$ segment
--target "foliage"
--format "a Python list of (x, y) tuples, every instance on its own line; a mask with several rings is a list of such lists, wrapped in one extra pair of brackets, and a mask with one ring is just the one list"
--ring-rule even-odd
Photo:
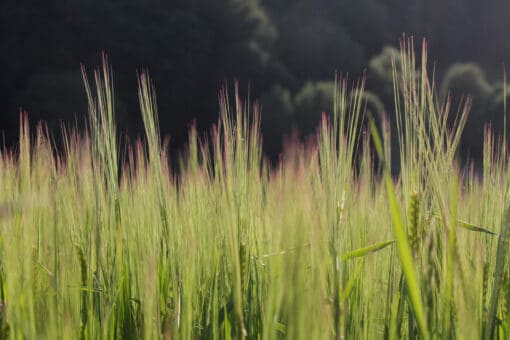
[(282, 150), (281, 137), (290, 132), (289, 130), (295, 120), (295, 107), (293, 97), (290, 91), (282, 86), (278, 84), (272, 87), (260, 100), (261, 108), (261, 128), (264, 132), (264, 150)]
[[(262, 157), (258, 109), (241, 101), (237, 87), (231, 97), (225, 89), (220, 96), (220, 119), (206, 139), (192, 128), (179, 174), (170, 170), (167, 151), (161, 141), (155, 89), (146, 71), (138, 74), (138, 99), (146, 138), (121, 153), (116, 123), (112, 73), (105, 57), (91, 79), (83, 68), (89, 114), (89, 133), (64, 130), (64, 152), (57, 153), (43, 127), (31, 137), (26, 116), (21, 115), (18, 151), (2, 150), (0, 155), (0, 334), (2, 338), (243, 339), (406, 338), (410, 339), (507, 338), (510, 325), (508, 265), (510, 163), (506, 144), (498, 143), (489, 131), (484, 142), (483, 178), (479, 180), (473, 172), (460, 172), (456, 156), (469, 107), (461, 106), (453, 124), (447, 125), (450, 108), (439, 104), (436, 91), (429, 77), (425, 44), (418, 66), (411, 40), (402, 42), (400, 71), (394, 70), (396, 131), (390, 131), (388, 120), (363, 116), (367, 98), (363, 79), (351, 87), (347, 79), (306, 85), (295, 100), (295, 105), (330, 105), (330, 115), (322, 115), (313, 145), (294, 145), (274, 168)], [(391, 133), (396, 134), (401, 172), (397, 177), (390, 173)], [(359, 133), (359, 125), (367, 117), (371, 135)], [(373, 168), (374, 150), (381, 165), (382, 174)], [(273, 90), (291, 98), (282, 87)]]
[(367, 74), (368, 78), (369, 86), (387, 102), (393, 98), (393, 64), (394, 62), (397, 68), (400, 64), (399, 59), (399, 52), (396, 48), (389, 46), (385, 46), (381, 52), (381, 53), (375, 56), (369, 61)]
[(298, 128), (305, 136), (311, 132), (313, 127), (317, 126), (323, 113), (331, 113), (333, 109), (333, 99), (334, 95), (335, 83), (330, 81), (325, 81), (321, 82), (307, 82), (295, 96), (296, 118)]
[(488, 123), (497, 135), (502, 135), (506, 132), (508, 132), (510, 127), (510, 123), (507, 118), (508, 110), (508, 105), (510, 97), (510, 93), (508, 93), (509, 83), (499, 82), (493, 85), (493, 90), (490, 97), (488, 106), (487, 111), (487, 115), (489, 118)]

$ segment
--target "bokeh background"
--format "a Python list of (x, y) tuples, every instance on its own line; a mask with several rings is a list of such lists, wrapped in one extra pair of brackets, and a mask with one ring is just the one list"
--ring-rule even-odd
[(283, 137), (295, 131), (303, 138), (314, 131), (322, 111), (331, 111), (335, 72), (349, 75), (353, 79), (365, 74), (367, 78), (367, 101), (371, 111), (392, 113), (391, 57), (396, 54), (399, 40), (403, 33), (416, 37), (417, 45), (422, 37), (428, 38), (430, 59), (435, 60), (436, 81), (441, 99), (450, 90), (456, 100), (467, 94), (473, 95), (473, 107), (463, 138), (462, 152), (475, 160), (481, 156), (484, 123), (489, 123), (502, 131), (504, 94), (503, 69), (510, 59), (510, 2), (500, 0), (143, 0), (46, 0), (0, 0), (0, 127), (3, 145), (12, 146), (16, 142), (20, 109), (27, 110), (32, 125), (41, 120), (46, 121), (58, 142), (61, 123), (85, 125), (86, 99), (80, 72), (80, 62), (90, 70), (100, 64), (102, 51), (106, 52), (113, 67), (118, 121), (122, 135), (134, 138), (143, 134), (136, 93), (137, 71), (148, 68), (156, 86), (162, 134), (170, 137), (172, 150), (177, 150), (185, 142), (188, 128), (194, 121), (200, 131), (207, 131), (218, 118), (218, 92), (226, 83), (230, 88), (237, 78), (242, 96), (258, 99), (262, 107), (261, 120), (265, 153), (274, 159), (281, 150)]

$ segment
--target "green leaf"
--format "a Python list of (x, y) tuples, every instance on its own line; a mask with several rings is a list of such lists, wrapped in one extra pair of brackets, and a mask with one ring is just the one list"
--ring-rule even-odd
[[(457, 219), (456, 221), (458, 226), (464, 229), (475, 232), (479, 232), (495, 236), (499, 235), (498, 234), (486, 228), (472, 224), (472, 223), (467, 222)], [(433, 216), (437, 219), (441, 219), (441, 217), (437, 214)]]
[(354, 286), (354, 283), (361, 273), (363, 266), (363, 262), (359, 261), (354, 272), (350, 277), (345, 287), (340, 296), (339, 303), (342, 304), (348, 299), (352, 290)]
[(371, 253), (373, 253), (383, 249), (388, 246), (396, 242), (394, 241), (396, 240), (389, 240), (379, 243), (375, 244), (365, 247), (354, 250), (347, 253), (343, 254), (341, 258), (343, 262), (344, 261), (349, 260), (360, 257), (363, 257)]
[(498, 239), (496, 254), (496, 263), (494, 271), (494, 278), (490, 303), (489, 311), (487, 315), (484, 338), (493, 340), (495, 332), (498, 307), (500, 302), (499, 297), (501, 289), (505, 266), (506, 266), (510, 235), (510, 205), (505, 208), (502, 222), (500, 236)]
[(498, 234), (492, 231), (482, 227), (463, 221), (459, 220), (457, 220), (458, 226), (467, 230), (477, 232), (485, 233), (490, 235), (497, 236)]
[(406, 280), (407, 288), (407, 292), (409, 296), (414, 314), (420, 330), (423, 339), (429, 339), (429, 336), (420, 286), (416, 271), (411, 249), (407, 234), (398, 204), (396, 195), (388, 164), (386, 162), (384, 155), (382, 142), (373, 117), (370, 117), (369, 122), (370, 129), (375, 148), (379, 158), (384, 166), (384, 180), (386, 187), (392, 222), (399, 256), (403, 272)]
[(285, 333), (286, 335), (286, 326), (282, 323), (275, 321), (274, 324), (274, 329), (280, 333), (284, 335)]

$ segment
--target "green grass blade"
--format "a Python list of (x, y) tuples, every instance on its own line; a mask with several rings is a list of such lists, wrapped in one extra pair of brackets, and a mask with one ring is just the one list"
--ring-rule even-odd
[(340, 295), (339, 301), (340, 305), (344, 303), (349, 297), (351, 293), (357, 279), (361, 273), (363, 268), (363, 261), (359, 261), (357, 265), (356, 266), (354, 273), (350, 276), (348, 281), (345, 286), (345, 287)]
[(375, 149), (384, 166), (384, 180), (387, 192), (388, 200), (390, 207), (390, 212), (397, 245), (398, 252), (405, 277), (407, 286), (407, 290), (415, 317), (419, 327), (421, 335), (423, 339), (428, 339), (429, 337), (425, 315), (425, 309), (422, 300), (421, 291), (417, 275), (410, 245), (404, 225), (398, 203), (389, 169), (389, 165), (385, 162), (381, 139), (374, 121), (371, 116), (369, 122)]
[(395, 240), (390, 240), (375, 244), (348, 252), (342, 255), (341, 260), (345, 261), (360, 257), (363, 257), (371, 253), (373, 253), (381, 250), (394, 243), (395, 243)]
[(510, 233), (510, 206), (505, 209), (504, 216), (502, 223), (500, 235), (498, 241), (496, 255), (496, 261), (494, 277), (494, 281), (489, 307), (484, 335), (484, 339), (493, 339), (495, 332), (498, 307), (500, 301), (499, 297), (500, 293), (502, 280), (504, 273), (508, 248), (508, 244)]
[(457, 220), (457, 225), (462, 228), (470, 231), (483, 233), (494, 236), (497, 236), (498, 234), (486, 228), (475, 225), (461, 220)]
[[(488, 234), (494, 236), (499, 235), (495, 232), (488, 229), (468, 222), (458, 219), (456, 221), (458, 226), (466, 230)], [(433, 216), (437, 219), (441, 219), (440, 215), (435, 215)]]

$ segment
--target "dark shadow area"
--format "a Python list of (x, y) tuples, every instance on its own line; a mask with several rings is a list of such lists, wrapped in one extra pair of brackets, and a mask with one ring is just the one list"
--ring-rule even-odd
[(238, 80), (247, 97), (261, 100), (261, 122), (265, 153), (277, 160), (285, 136), (297, 129), (303, 139), (315, 130), (323, 111), (331, 113), (333, 80), (336, 71), (356, 77), (366, 73), (369, 107), (377, 115), (385, 111), (391, 118), (393, 108), (391, 61), (402, 32), (428, 39), (431, 59), (440, 61), (435, 67), (442, 98), (451, 90), (455, 103), (464, 95), (473, 95), (473, 108), (464, 133), (462, 151), (475, 159), (480, 159), (484, 124), (488, 123), (502, 131), (504, 99), (503, 67), (510, 55), (510, 38), (507, 32), (510, 4), (504, 1), (452, 0), (360, 0), (356, 1), (338, 0), (243, 0), (103, 1), (95, 0), (72, 2), (62, 0), (36, 1), (3, 0), (0, 13), (0, 62), (2, 66), (0, 81), (0, 127), (3, 143), (10, 147), (17, 141), (19, 109), (27, 110), (32, 127), (39, 120), (46, 121), (58, 144), (60, 125), (72, 123), (83, 129), (86, 112), (86, 99), (80, 73), (80, 62), (90, 70), (99, 64), (101, 52), (106, 52), (113, 66), (118, 130), (133, 139), (143, 134), (136, 92), (136, 72), (148, 68), (156, 86), (162, 135), (169, 136), (172, 155), (186, 142), (188, 129), (194, 120), (200, 133), (209, 129), (218, 119), (218, 92), (222, 86)]

